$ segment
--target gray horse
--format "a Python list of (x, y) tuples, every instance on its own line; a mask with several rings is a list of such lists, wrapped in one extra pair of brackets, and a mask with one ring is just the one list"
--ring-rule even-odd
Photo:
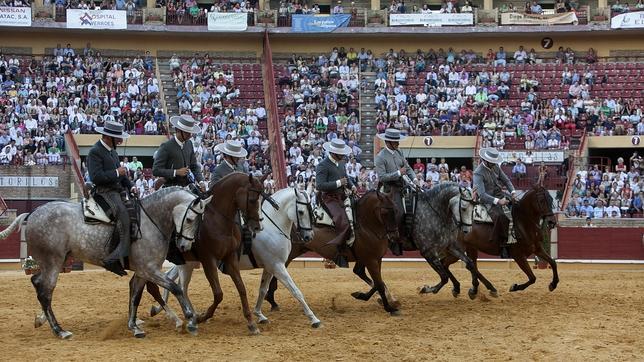
[[(65, 339), (72, 337), (72, 332), (63, 330), (56, 320), (51, 306), (53, 291), (56, 285), (59, 272), (68, 256), (96, 265), (102, 265), (102, 261), (109, 253), (109, 243), (114, 227), (106, 224), (90, 225), (83, 222), (84, 216), (79, 204), (61, 201), (54, 201), (39, 207), (30, 214), (25, 213), (17, 217), (7, 229), (0, 233), (0, 240), (5, 238), (26, 220), (25, 235), (30, 252), (40, 267), (40, 273), (33, 275), (31, 280), (44, 313), (36, 318), (35, 326), (39, 327), (47, 320), (56, 336)], [(177, 247), (184, 252), (190, 249), (206, 206), (212, 198), (201, 200), (185, 189), (178, 187), (169, 187), (141, 199), (141, 238), (132, 244), (129, 259), (129, 269), (136, 272), (130, 282), (130, 294), (128, 328), (138, 337), (145, 337), (145, 332), (136, 324), (136, 309), (146, 282), (151, 282), (169, 290), (177, 297), (188, 323), (187, 328), (189, 332), (196, 333), (197, 325), (197, 317), (190, 302), (183, 293), (180, 287), (162, 273), (161, 268), (166, 256), (174, 225), (177, 232)], [(172, 310), (166, 309), (167, 314), (173, 314)]]
[[(497, 292), (493, 285), (479, 272), (475, 264), (466, 254), (458, 242), (459, 232), (467, 233), (471, 231), (474, 200), (472, 193), (469, 189), (463, 188), (452, 182), (448, 182), (435, 186), (427, 192), (419, 194), (414, 220), (413, 239), (420, 253), (434, 270), (440, 275), (442, 281), (446, 282), (450, 274), (443, 266), (440, 259), (448, 253), (463, 261), (474, 279), (480, 280), (490, 291), (490, 295), (497, 297)], [(421, 293), (437, 293), (441, 288), (425, 286), (421, 289)], [(456, 297), (460, 292), (460, 287), (455, 286), (452, 294)]]

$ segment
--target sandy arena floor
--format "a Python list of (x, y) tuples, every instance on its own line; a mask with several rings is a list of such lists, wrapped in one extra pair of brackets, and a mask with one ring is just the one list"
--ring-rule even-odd
[[(299, 306), (283, 287), (277, 296), (283, 310), (271, 314), (267, 303), (263, 309), (272, 323), (260, 326), (261, 336), (250, 336), (247, 332), (234, 286), (228, 277), (223, 278), (225, 297), (213, 320), (201, 325), (197, 337), (175, 331), (171, 322), (161, 316), (147, 317), (152, 298), (144, 297), (139, 315), (145, 322), (146, 339), (133, 338), (125, 325), (127, 310), (128, 280), (102, 271), (75, 272), (61, 276), (54, 297), (54, 310), (62, 326), (75, 334), (70, 341), (55, 339), (48, 325), (34, 330), (33, 319), (39, 308), (34, 291), (26, 275), (16, 272), (0, 272), (0, 339), (3, 345), (2, 360), (236, 360), (448, 360), (483, 359), (506, 360), (642, 360), (644, 350), (644, 271), (562, 270), (559, 288), (552, 294), (546, 289), (551, 277), (551, 270), (537, 270), (537, 283), (523, 292), (509, 294), (508, 289), (513, 282), (523, 282), (525, 277), (518, 269), (487, 269), (483, 271), (501, 292), (498, 299), (482, 297), (471, 302), (466, 295), (470, 277), (465, 270), (457, 267), (455, 275), (462, 281), (462, 295), (455, 300), (447, 286), (437, 295), (419, 295), (416, 290), (425, 283), (438, 281), (429, 269), (385, 269), (385, 279), (402, 305), (402, 316), (390, 317), (373, 299), (368, 302), (354, 300), (349, 293), (368, 288), (348, 270), (329, 270), (309, 268), (290, 270), (312, 309), (323, 322), (322, 329), (312, 329)], [(200, 312), (211, 302), (211, 292), (200, 269), (192, 280), (191, 299)], [(261, 272), (250, 271), (243, 274), (253, 306)]]

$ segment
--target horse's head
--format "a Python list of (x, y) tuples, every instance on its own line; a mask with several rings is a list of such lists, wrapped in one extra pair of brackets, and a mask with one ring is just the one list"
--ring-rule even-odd
[(305, 242), (308, 242), (312, 240), (314, 236), (313, 225), (313, 212), (309, 195), (305, 192), (298, 191), (296, 186), (294, 187), (295, 199), (294, 217), (289, 216), (290, 219), (295, 221), (298, 233)]
[(385, 227), (387, 239), (390, 241), (396, 241), (400, 238), (399, 234), (398, 225), (396, 221), (396, 206), (391, 195), (387, 193), (376, 191), (377, 201), (379, 202), (375, 206), (375, 215), (379, 222)]
[(177, 235), (176, 242), (177, 247), (181, 252), (185, 252), (191, 249), (193, 243), (196, 237), (203, 218), (203, 214), (208, 203), (212, 200), (213, 196), (211, 196), (205, 199), (196, 198), (187, 202), (183, 202), (175, 207), (174, 208), (172, 213)]
[(264, 192), (262, 183), (253, 176), (249, 174), (247, 180), (238, 190), (235, 199), (237, 208), (242, 211), (247, 226), (251, 231), (256, 232), (262, 230), (261, 221), (259, 214), (260, 204), (260, 197)]
[(473, 211), (475, 203), (475, 194), (471, 189), (464, 187), (459, 187), (459, 194), (451, 198), (449, 204), (453, 219), (457, 226), (460, 227), (462, 232), (466, 234), (470, 232), (472, 228), (473, 216)]
[(540, 219), (545, 219), (550, 230), (557, 226), (557, 218), (553, 210), (553, 199), (549, 192), (544, 187), (540, 185), (536, 185), (534, 188), (535, 194), (537, 211)]

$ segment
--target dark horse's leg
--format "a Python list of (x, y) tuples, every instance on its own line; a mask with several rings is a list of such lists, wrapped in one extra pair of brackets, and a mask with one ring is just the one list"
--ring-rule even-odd
[(392, 315), (399, 315), (399, 307), (398, 303), (394, 302), (390, 303), (388, 296), (386, 285), (382, 279), (381, 270), (381, 265), (382, 261), (381, 257), (378, 258), (371, 258), (364, 260), (363, 258), (363, 263), (366, 267), (373, 280), (374, 286), (371, 290), (376, 289), (380, 295), (383, 305), (384, 309)]
[(431, 293), (435, 294), (439, 292), (442, 287), (448, 282), (449, 278), (448, 274), (446, 270), (443, 266), (439, 259), (433, 255), (429, 256), (424, 256), (426, 260), (433, 270), (439, 275), (441, 280), (437, 285), (430, 287), (429, 285), (425, 285), (420, 289), (420, 293), (423, 294), (427, 293)]
[(367, 275), (365, 266), (360, 262), (356, 261), (356, 262), (353, 269), (354, 274), (356, 275), (367, 284), (370, 286), (373, 286), (373, 282)]
[[(489, 291), (491, 296), (498, 297), (498, 292), (494, 286), (479, 272), (476, 262), (469, 258), (458, 246), (454, 245), (449, 245), (448, 249), (450, 253), (465, 262), (467, 268), (472, 275), (473, 281), (476, 279), (480, 280), (486, 287)], [(473, 299), (476, 294), (472, 294), (473, 290), (471, 289), (468, 293), (470, 298)]]
[(509, 290), (511, 292), (523, 290), (529, 286), (535, 283), (536, 277), (533, 272), (525, 256), (521, 256), (519, 257), (514, 257), (514, 259), (517, 264), (521, 269), (528, 277), (528, 281), (525, 283), (519, 285), (514, 283)]
[(450, 255), (443, 259), (444, 260), (439, 261), (442, 267), (439, 272), (438, 268), (435, 264), (435, 262), (430, 262), (428, 259), (428, 262), (434, 271), (441, 276), (441, 281), (437, 285), (430, 287), (427, 285), (423, 286), (420, 291), (421, 294), (426, 293), (430, 293), (437, 294), (440, 290), (447, 282), (444, 278), (442, 273), (444, 273), (453, 285), (452, 293), (455, 298), (460, 294), (460, 283), (451, 272), (449, 269), (449, 265), (453, 264), (458, 259)]
[(557, 287), (559, 280), (557, 266), (556, 262), (550, 256), (541, 246), (537, 252), (537, 256), (547, 261), (551, 267), (553, 271), (553, 279), (549, 285), (549, 290), (552, 291)]

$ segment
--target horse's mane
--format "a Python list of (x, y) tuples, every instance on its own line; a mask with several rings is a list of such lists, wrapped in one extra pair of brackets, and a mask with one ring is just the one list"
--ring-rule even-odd
[(173, 186), (171, 187), (165, 187), (159, 190), (141, 198), (141, 202), (149, 203), (158, 201), (167, 195), (167, 194), (172, 193), (178, 191), (184, 191), (189, 192), (182, 187), (178, 186)]
[(433, 204), (440, 200), (441, 202), (445, 198), (445, 194), (449, 192), (449, 198), (455, 196), (451, 193), (454, 191), (458, 191), (458, 184), (454, 182), (445, 182), (433, 187), (429, 190), (419, 194), (419, 200)]
[(448, 217), (451, 213), (449, 206), (450, 199), (459, 193), (459, 187), (457, 183), (453, 182), (445, 182), (433, 187), (429, 190), (419, 194), (419, 204), (426, 203), (436, 216), (445, 222), (450, 219)]

